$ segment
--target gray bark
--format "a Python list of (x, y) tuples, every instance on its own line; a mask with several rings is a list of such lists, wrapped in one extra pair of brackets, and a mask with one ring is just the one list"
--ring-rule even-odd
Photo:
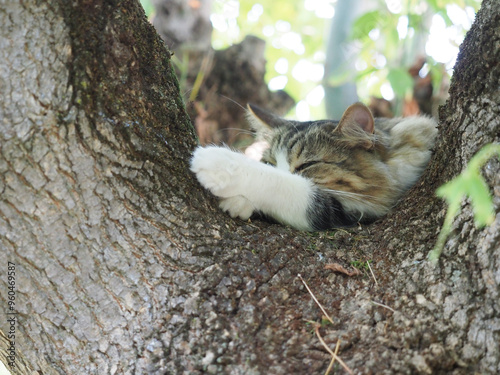
[[(472, 155), (488, 142), (499, 141), (500, 5), (497, 0), (485, 0), (474, 24), (463, 45), (447, 105), (441, 112), (440, 139), (427, 174), (391, 214), (369, 227), (310, 234), (262, 222), (236, 222), (217, 210), (215, 200), (202, 190), (188, 170), (188, 159), (196, 138), (186, 114), (166, 51), (136, 1), (30, 1), (4, 3), (0, 11), (0, 32), (3, 55), (0, 65), (1, 94), (0, 169), (0, 307), (7, 310), (7, 261), (16, 263), (17, 365), (23, 357), (34, 370), (46, 374), (199, 374), (204, 373), (259, 374), (323, 374), (331, 360), (306, 321), (320, 321), (322, 313), (298, 278), (299, 272), (335, 322), (319, 330), (331, 349), (341, 339), (339, 355), (355, 373), (498, 373), (500, 369), (500, 251), (499, 247), (500, 163), (492, 159), (483, 170), (494, 195), (496, 220), (490, 227), (475, 229), (469, 204), (465, 201), (437, 266), (425, 260), (435, 241), (446, 207), (434, 195), (435, 188), (461, 171)], [(324, 269), (325, 263), (339, 263), (348, 268), (350, 262), (370, 260), (377, 282), (367, 270), (363, 276), (351, 277)], [(10, 330), (5, 319), (0, 320), (1, 331)], [(15, 368), (12, 373), (28, 373)]]

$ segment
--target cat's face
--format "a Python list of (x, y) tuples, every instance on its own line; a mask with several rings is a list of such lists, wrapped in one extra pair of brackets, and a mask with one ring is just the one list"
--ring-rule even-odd
[(268, 113), (262, 115), (260, 109), (251, 108), (259, 123), (254, 125), (260, 138), (266, 140), (269, 146), (263, 153), (261, 161), (292, 173), (299, 174), (311, 180), (320, 188), (335, 191), (339, 197), (344, 197), (353, 204), (360, 201), (376, 204), (385, 204), (394, 194), (390, 187), (392, 186), (384, 159), (386, 153), (383, 134), (375, 131), (373, 117), (366, 106), (357, 103), (355, 108), (348, 109), (339, 122), (327, 120), (303, 123), (274, 118)]

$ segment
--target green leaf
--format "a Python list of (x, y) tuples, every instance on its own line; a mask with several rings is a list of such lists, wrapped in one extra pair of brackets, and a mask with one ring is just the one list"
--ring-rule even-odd
[(427, 0), (427, 2), (433, 10), (439, 9), (439, 7), (436, 0)]
[(144, 9), (147, 17), (149, 18), (154, 11), (154, 7), (150, 0), (140, 0), (140, 2)]
[(362, 15), (354, 22), (352, 34), (352, 39), (360, 39), (365, 38), (372, 29), (378, 28), (381, 21), (381, 11), (375, 10), (366, 13)]
[(447, 200), (449, 204), (457, 200), (461, 200), (463, 195), (463, 176), (460, 175), (454, 179), (443, 185), (439, 187), (436, 191), (436, 195)]
[(466, 169), (458, 176), (449, 182), (443, 185), (436, 190), (436, 195), (447, 200), (448, 206), (447, 213), (443, 225), (434, 249), (429, 254), (429, 259), (434, 262), (438, 260), (444, 246), (447, 237), (451, 230), (453, 220), (460, 210), (461, 202), (464, 197), (469, 197), (474, 214), (475, 224), (478, 228), (493, 223), (495, 216), (494, 208), (492, 198), (487, 184), (481, 174), (481, 168), (488, 160), (496, 154), (500, 158), (500, 144), (494, 143), (485, 146), (470, 160)]
[(475, 223), (477, 227), (483, 227), (490, 224), (494, 221), (494, 217), (493, 202), (487, 185), (480, 175), (474, 177), (474, 181), (470, 181), (470, 185), (468, 188), (468, 194), (470, 198), (474, 214), (475, 219)]
[(387, 78), (391, 85), (394, 92), (399, 96), (404, 97), (408, 91), (412, 89), (414, 83), (412, 78), (406, 69), (402, 68), (391, 68), (388, 73)]

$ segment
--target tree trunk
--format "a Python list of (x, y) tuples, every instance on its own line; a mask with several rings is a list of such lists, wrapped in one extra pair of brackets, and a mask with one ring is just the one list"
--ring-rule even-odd
[[(327, 42), (326, 47), (326, 56), (325, 71), (323, 85), (325, 92), (325, 107), (328, 118), (335, 119), (340, 119), (348, 106), (358, 101), (356, 84), (352, 81), (356, 74), (355, 61), (358, 55), (357, 47), (353, 42), (349, 40), (351, 30), (355, 20), (360, 14), (363, 8), (359, 0), (338, 0), (335, 7), (335, 14), (332, 20)], [(351, 80), (345, 83), (335, 85), (328, 81), (336, 76), (348, 76)], [(366, 7), (366, 0), (363, 5)]]
[[(339, 356), (355, 373), (498, 373), (500, 369), (500, 251), (499, 247), (500, 163), (492, 159), (483, 172), (495, 195), (496, 222), (483, 229), (475, 229), (469, 204), (465, 202), (438, 265), (432, 265), (425, 257), (436, 241), (446, 206), (434, 196), (435, 188), (461, 171), (472, 155), (488, 142), (499, 141), (500, 3), (496, 0), (485, 0), (475, 22), (462, 47), (447, 105), (441, 112), (440, 139), (427, 174), (389, 216), (368, 227), (311, 234), (261, 222), (237, 222), (217, 210), (215, 200), (198, 185), (188, 169), (189, 154), (195, 146), (195, 135), (184, 108), (168, 54), (137, 1), (27, 1), (2, 4), (0, 24), (3, 57), (0, 63), (0, 119), (0, 250), (3, 261), (0, 280), (0, 307), (16, 318), (12, 343), (0, 340), (2, 347), (15, 343), (14, 374), (25, 373), (19, 367), (28, 367), (45, 374), (324, 374), (332, 357), (319, 342), (309, 321), (321, 321), (322, 313), (296, 274), (300, 273), (333, 321), (318, 330), (331, 350), (340, 338)], [(325, 264), (338, 263), (349, 269), (351, 262), (369, 261), (372, 272), (352, 277), (326, 269)], [(13, 328), (2, 318), (0, 326), (6, 337)], [(14, 267), (15, 284), (9, 286), (8, 267)]]

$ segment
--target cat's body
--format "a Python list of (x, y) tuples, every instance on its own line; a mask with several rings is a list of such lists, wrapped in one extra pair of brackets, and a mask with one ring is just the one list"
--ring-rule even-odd
[(247, 219), (255, 212), (259, 212), (280, 222), (302, 230), (321, 230), (335, 227), (350, 226), (360, 222), (372, 221), (388, 212), (407, 189), (411, 187), (420, 176), (428, 162), (437, 131), (435, 121), (426, 117), (415, 117), (395, 119), (374, 119), (367, 107), (359, 103), (348, 108), (340, 121), (321, 121), (302, 123), (281, 119), (256, 107), (250, 107), (254, 117), (252, 123), (257, 132), (257, 139), (267, 144), (260, 163), (225, 147), (199, 147), (194, 153), (191, 166), (201, 184), (215, 195), (221, 198), (220, 207), (232, 216)]

